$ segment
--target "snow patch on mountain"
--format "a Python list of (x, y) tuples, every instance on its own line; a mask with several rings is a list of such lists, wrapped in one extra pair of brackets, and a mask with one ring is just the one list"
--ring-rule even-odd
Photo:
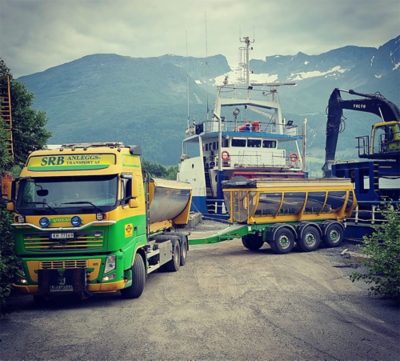
[(321, 71), (317, 70), (306, 72), (293, 73), (291, 74), (289, 79), (295, 81), (299, 81), (310, 78), (319, 77), (325, 76), (325, 77), (337, 74), (338, 73), (342, 74), (343, 73), (349, 70), (350, 69), (346, 69), (339, 66), (336, 66), (326, 71)]

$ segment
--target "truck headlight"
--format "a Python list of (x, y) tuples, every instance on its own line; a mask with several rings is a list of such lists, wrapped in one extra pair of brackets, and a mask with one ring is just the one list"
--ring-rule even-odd
[(115, 255), (110, 255), (108, 256), (107, 256), (105, 265), (104, 274), (105, 274), (115, 269), (116, 265), (115, 259)]
[(28, 282), (27, 277), (23, 268), (22, 265), (17, 265), (17, 270), (16, 274), (17, 278), (17, 283), (23, 284), (27, 284)]

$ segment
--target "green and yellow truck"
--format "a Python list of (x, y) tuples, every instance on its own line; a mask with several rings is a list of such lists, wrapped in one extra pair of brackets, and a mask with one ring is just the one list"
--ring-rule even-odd
[(42, 300), (52, 294), (70, 292), (83, 295), (100, 292), (121, 292), (122, 296), (135, 299), (141, 295), (145, 286), (146, 275), (160, 268), (175, 272), (185, 264), (188, 248), (187, 234), (179, 230), (180, 226), (187, 224), (191, 205), (191, 186), (185, 183), (151, 178), (143, 171), (139, 146), (125, 146), (120, 143), (95, 143), (91, 144), (67, 144), (56, 149), (36, 151), (31, 153), (19, 177), (15, 180), (10, 188), (7, 208), (14, 213), (16, 253), (23, 263), (15, 288), (23, 292), (34, 295), (37, 300)]

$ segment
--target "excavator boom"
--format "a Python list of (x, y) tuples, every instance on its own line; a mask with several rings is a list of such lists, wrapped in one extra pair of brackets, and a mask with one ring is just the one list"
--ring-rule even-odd
[[(328, 111), (326, 133), (325, 164), (322, 169), (325, 177), (331, 177), (331, 166), (335, 159), (338, 136), (340, 132), (340, 126), (344, 109), (372, 113), (380, 117), (382, 122), (396, 121), (400, 121), (400, 110), (396, 105), (388, 100), (382, 95), (378, 93), (374, 94), (366, 94), (357, 92), (353, 90), (346, 91), (335, 88), (330, 96), (328, 104)], [(352, 95), (363, 97), (359, 99), (343, 100), (341, 96), (341, 92), (346, 92)], [(372, 153), (370, 158), (374, 158)]]

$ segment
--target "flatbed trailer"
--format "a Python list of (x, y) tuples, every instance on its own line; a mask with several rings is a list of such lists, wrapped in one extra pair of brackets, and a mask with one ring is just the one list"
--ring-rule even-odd
[(317, 249), (322, 243), (328, 247), (335, 247), (341, 244), (345, 227), (345, 221), (357, 205), (353, 184), (347, 179), (315, 179), (299, 180), (276, 179), (272, 180), (238, 180), (230, 181), (224, 184), (224, 195), (226, 204), (229, 205), (230, 226), (211, 235), (189, 239), (189, 245), (216, 243), (241, 237), (244, 246), (251, 250), (258, 250), (264, 243), (268, 243), (275, 253), (289, 253), (296, 245), (300, 250), (308, 252)]

